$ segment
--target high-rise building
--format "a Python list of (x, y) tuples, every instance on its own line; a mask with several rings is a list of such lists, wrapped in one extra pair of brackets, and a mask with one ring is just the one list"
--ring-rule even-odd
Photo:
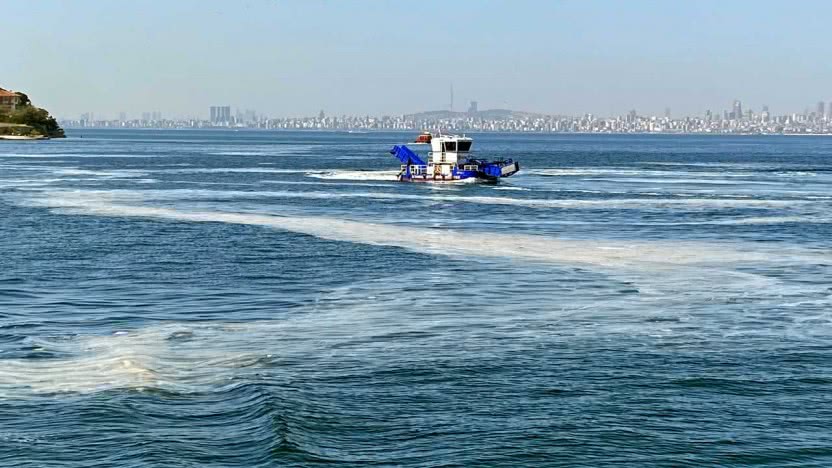
[(468, 113), (477, 113), (478, 111), (478, 102), (476, 101), (471, 101), (468, 109)]
[(230, 106), (210, 106), (210, 122), (216, 124), (222, 124), (227, 125), (231, 123), (231, 110)]
[(742, 108), (741, 101), (739, 100), (735, 100), (733, 104), (733, 114), (735, 119), (740, 120), (743, 118)]
[(124, 122), (127, 120), (127, 116), (125, 112), (120, 112), (119, 115), (119, 120), (120, 122)]
[(142, 120), (146, 122), (151, 120), (151, 114), (148, 112), (143, 112), (142, 115)]
[(820, 120), (824, 118), (826, 113), (825, 108), (825, 104), (823, 101), (819, 101), (817, 104), (816, 116), (818, 120)]

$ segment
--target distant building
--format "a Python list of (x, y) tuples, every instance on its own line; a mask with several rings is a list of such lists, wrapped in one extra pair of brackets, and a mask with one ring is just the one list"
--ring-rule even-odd
[(478, 102), (476, 101), (471, 101), (468, 109), (468, 113), (477, 113), (478, 111)]
[(825, 110), (825, 104), (822, 100), (817, 103), (817, 108), (816, 113), (817, 119), (820, 120), (824, 118), (826, 113)]
[(10, 91), (0, 88), (0, 111), (10, 112), (15, 110), (17, 106), (21, 103), (22, 97), (19, 93), (14, 92)]
[(735, 119), (741, 120), (743, 116), (741, 101), (739, 100), (735, 100), (733, 104), (733, 115)]
[(230, 106), (210, 106), (210, 122), (214, 124), (219, 124), (228, 125), (231, 121), (231, 110)]

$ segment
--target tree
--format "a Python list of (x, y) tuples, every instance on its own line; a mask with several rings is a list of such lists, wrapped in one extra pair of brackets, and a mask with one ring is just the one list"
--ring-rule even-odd
[[(37, 130), (44, 135), (51, 137), (61, 137), (65, 136), (63, 131), (60, 127), (55, 119), (44, 109), (36, 107), (30, 104), (20, 106), (9, 114), (5, 121), (11, 123), (27, 125)], [(28, 97), (24, 98), (28, 101)]]
[(20, 92), (16, 92), (20, 99), (18, 105), (21, 106), (27, 106), (31, 105), (31, 102), (27, 94)]

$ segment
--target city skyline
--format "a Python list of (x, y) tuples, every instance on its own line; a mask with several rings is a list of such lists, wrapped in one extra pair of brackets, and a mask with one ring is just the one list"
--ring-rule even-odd
[(79, 120), (68, 119), (61, 122), (69, 128), (239, 128), (278, 130), (419, 130), (462, 132), (535, 132), (590, 133), (763, 134), (832, 134), (832, 103), (818, 102), (812, 111), (807, 107), (802, 113), (774, 114), (765, 104), (759, 112), (743, 105), (741, 100), (734, 100), (729, 108), (715, 112), (709, 110), (702, 116), (672, 117), (671, 108), (666, 108), (663, 117), (640, 114), (634, 109), (624, 115), (608, 117), (586, 114), (574, 116), (534, 114), (504, 110), (479, 110), (477, 101), (470, 102), (467, 112), (442, 111), (392, 116), (329, 116), (322, 110), (314, 117), (297, 117), (275, 118), (251, 110), (231, 112), (231, 106), (210, 106), (210, 119), (167, 119), (157, 112), (142, 112), (142, 119), (125, 120), (125, 113), (120, 113), (118, 120), (96, 120), (93, 113), (84, 113)]
[[(608, 118), (633, 114), (654, 117), (661, 115), (670, 118), (689, 118), (719, 116), (726, 120), (733, 119), (741, 120), (750, 112), (758, 114), (765, 113), (771, 115), (807, 115), (814, 114), (832, 118), (832, 100), (819, 100), (812, 104), (797, 108), (772, 111), (768, 104), (746, 105), (742, 99), (733, 99), (730, 105), (720, 108), (708, 109), (692, 114), (674, 114), (670, 106), (664, 107), (663, 113), (639, 112), (636, 107), (620, 114), (602, 115), (591, 112), (582, 112), (571, 114), (563, 112), (533, 112), (522, 109), (502, 109), (490, 108), (483, 111), (506, 110), (525, 114), (547, 116), (580, 116), (593, 115), (597, 117)], [(255, 117), (285, 119), (332, 115), (323, 108), (308, 115), (283, 115), (229, 105), (210, 105), (205, 113), (198, 114), (175, 113), (163, 117), (168, 120), (200, 120), (215, 123), (233, 123), (241, 120), (241, 116), (245, 116), (245, 121), (256, 121)], [(71, 116), (58, 116), (62, 120), (112, 120), (125, 121), (142, 120), (146, 121), (162, 120), (162, 113), (157, 111), (144, 111), (132, 114), (123, 111), (108, 113), (89, 111), (80, 114), (78, 118)], [(405, 116), (447, 111), (461, 115), (480, 112), (478, 100), (472, 100), (463, 106), (466, 110), (454, 109), (452, 99), (448, 107), (440, 109), (426, 109), (421, 111), (380, 114), (343, 113), (334, 115), (355, 117), (366, 116), (374, 117)]]
[[(832, 3), (805, 1), (799, 9), (771, 0), (763, 1), (663, 3), (640, 0), (621, 4), (601, 1), (540, 3), (528, 1), (384, 3), (292, 2), (251, 1), (241, 5), (189, 0), (174, 3), (151, 0), (127, 4), (83, 1), (70, 3), (48, 0), (37, 3), (5, 2), (0, 27), (28, 47), (7, 50), (0, 86), (25, 92), (59, 117), (74, 117), (87, 112), (111, 116), (157, 112), (173, 117), (203, 116), (209, 106), (227, 105), (279, 116), (315, 115), (321, 108), (334, 115), (392, 115), (447, 108), (452, 85), (456, 110), (464, 110), (470, 101), (477, 101), (480, 109), (505, 108), (545, 114), (621, 115), (635, 108), (646, 114), (660, 115), (669, 106), (675, 115), (697, 115), (735, 99), (797, 113), (808, 103), (832, 100), (832, 66), (825, 57), (826, 19), (832, 12)], [(458, 19), (451, 28), (447, 22), (429, 20), (436, 14)]]

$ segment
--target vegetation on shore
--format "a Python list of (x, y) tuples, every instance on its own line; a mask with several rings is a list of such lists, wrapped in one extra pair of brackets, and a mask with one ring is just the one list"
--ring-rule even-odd
[(52, 138), (61, 138), (65, 137), (64, 131), (58, 124), (55, 118), (51, 116), (47, 110), (34, 106), (26, 94), (18, 93), (22, 98), (14, 111), (4, 111), (0, 110), (0, 135), (29, 136), (33, 137), (44, 136)]

